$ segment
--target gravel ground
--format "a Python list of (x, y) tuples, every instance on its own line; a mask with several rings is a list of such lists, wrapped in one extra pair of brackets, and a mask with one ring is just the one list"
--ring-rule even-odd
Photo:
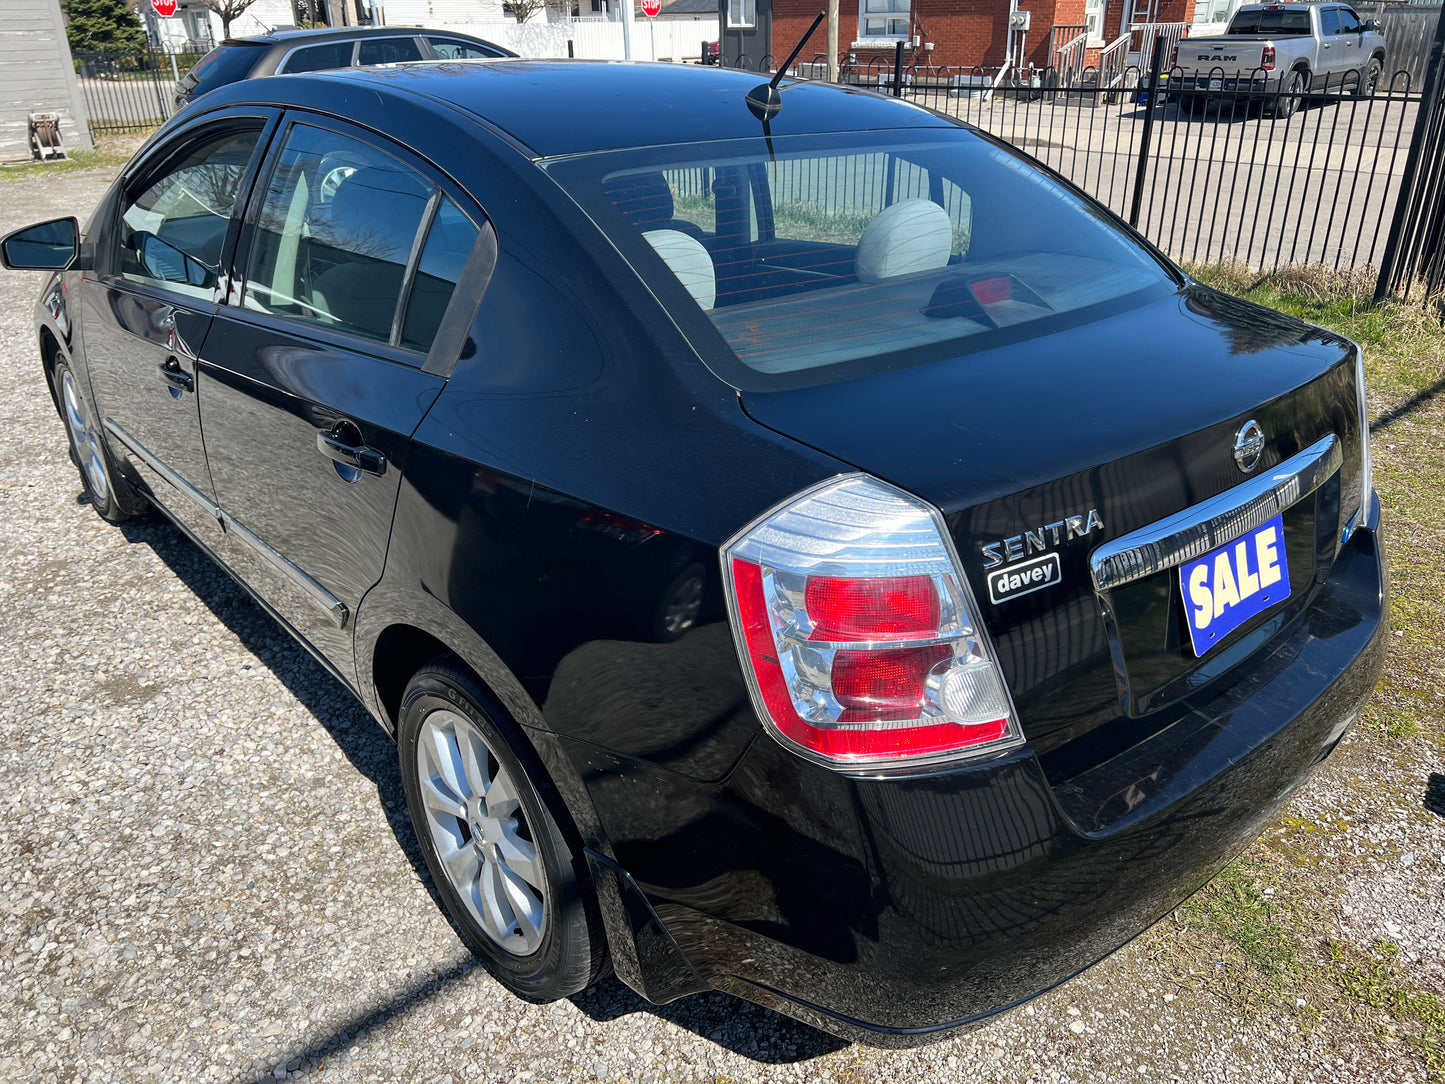
[[(851, 1046), (724, 995), (702, 995), (657, 1009), (611, 978), (590, 993), (547, 1007), (521, 1003), (475, 966), (436, 904), (410, 833), (392, 745), (356, 702), (175, 530), (157, 518), (109, 528), (84, 503), (40, 374), (29, 324), (38, 276), (0, 275), (0, 376), (11, 390), (0, 403), (0, 553), (0, 754), (4, 760), (0, 857), (0, 1079), (35, 1081), (226, 1080), (280, 1079), (438, 1081), (1185, 1081), (1422, 1080), (1421, 1064), (1362, 1024), (1289, 1001), (1244, 1014), (1168, 920), (1086, 975), (964, 1037), (906, 1053)], [(1359, 730), (1300, 794), (1270, 841), (1308, 849), (1330, 935), (1363, 946), (1389, 936), (1420, 987), (1445, 994), (1445, 790), (1436, 747), (1422, 740), (1403, 755)], [(0, 179), (0, 230), (93, 206), (112, 174), (106, 169)], [(1421, 679), (1438, 697), (1439, 673)]]

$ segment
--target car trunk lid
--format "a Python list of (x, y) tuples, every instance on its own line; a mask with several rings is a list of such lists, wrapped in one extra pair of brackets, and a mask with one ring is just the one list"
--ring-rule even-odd
[[(988, 351), (809, 388), (743, 393), (743, 405), (754, 420), (934, 502), (944, 513), (962, 564), (996, 647), (1027, 736), (1041, 752), (1120, 717), (1139, 721), (1119, 731), (1126, 742), (1179, 716), (1191, 693), (1238, 664), (1303, 607), (1328, 571), (1340, 529), (1340, 461), (1357, 462), (1359, 424), (1348, 344), (1302, 322), (1199, 287), (1086, 326)], [(1289, 595), (1197, 655), (1191, 642), (1178, 564), (1100, 590), (1090, 559), (1103, 547), (1269, 474), (1329, 437), (1338, 444), (1323, 483), (1294, 495), (1280, 514), (1290, 585)], [(1244, 472), (1233, 455), (1236, 439), (1252, 420), (1265, 438), (1254, 473)]]

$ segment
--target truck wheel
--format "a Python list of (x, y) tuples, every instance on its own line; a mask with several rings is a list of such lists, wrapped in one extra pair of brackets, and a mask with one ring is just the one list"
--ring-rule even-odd
[(1292, 116), (1301, 104), (1303, 95), (1308, 86), (1309, 80), (1308, 74), (1300, 69), (1290, 73), (1286, 84), (1272, 104), (1270, 111), (1273, 116), (1286, 119)]
[(1202, 95), (1190, 95), (1181, 95), (1179, 103), (1181, 111), (1193, 118), (1203, 114), (1207, 106), (1207, 98)]
[(1360, 98), (1368, 98), (1375, 94), (1382, 74), (1383, 64), (1379, 57), (1372, 57), (1365, 67), (1362, 77), (1355, 87), (1355, 97)]

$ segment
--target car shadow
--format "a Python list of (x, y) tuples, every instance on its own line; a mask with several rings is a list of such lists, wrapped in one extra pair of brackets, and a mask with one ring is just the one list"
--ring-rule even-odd
[(1422, 803), (1427, 810), (1445, 818), (1445, 774), (1436, 772), (1429, 775), (1425, 792)]
[[(158, 512), (123, 522), (118, 528), (129, 543), (148, 546), (205, 606), (272, 673), (328, 733), (349, 762), (373, 784), (393, 835), (440, 912), (446, 913), (412, 831), (393, 741), (349, 692), (273, 619), (255, 600), (177, 527)], [(765, 1008), (719, 993), (699, 993), (661, 1007), (651, 1004), (613, 977), (569, 999), (594, 1022), (605, 1023), (639, 1012), (656, 1016), (744, 1057), (763, 1063), (791, 1063), (818, 1057), (849, 1045), (844, 1041)], [(330, 1033), (293, 1050), (277, 1064), (315, 1065), (483, 966), (470, 956), (397, 993), (383, 1004), (360, 1011)], [(459, 932), (458, 951), (466, 952)]]

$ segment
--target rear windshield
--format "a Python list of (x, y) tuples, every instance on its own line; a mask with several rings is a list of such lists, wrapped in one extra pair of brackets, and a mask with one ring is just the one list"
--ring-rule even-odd
[(546, 167), (613, 240), (718, 373), (739, 387), (774, 387), (816, 383), (973, 351), (1062, 329), (1153, 288), (1174, 286), (1167, 268), (1084, 199), (1014, 153), (961, 128), (748, 140), (592, 155), (552, 162)]
[(217, 88), (247, 78), (253, 68), (262, 58), (267, 47), (264, 43), (233, 42), (219, 46), (208, 53), (181, 78), (180, 85), (193, 98)]
[(1287, 36), (1306, 36), (1311, 34), (1309, 10), (1256, 9), (1239, 11), (1229, 25), (1228, 34), (1250, 35)]

